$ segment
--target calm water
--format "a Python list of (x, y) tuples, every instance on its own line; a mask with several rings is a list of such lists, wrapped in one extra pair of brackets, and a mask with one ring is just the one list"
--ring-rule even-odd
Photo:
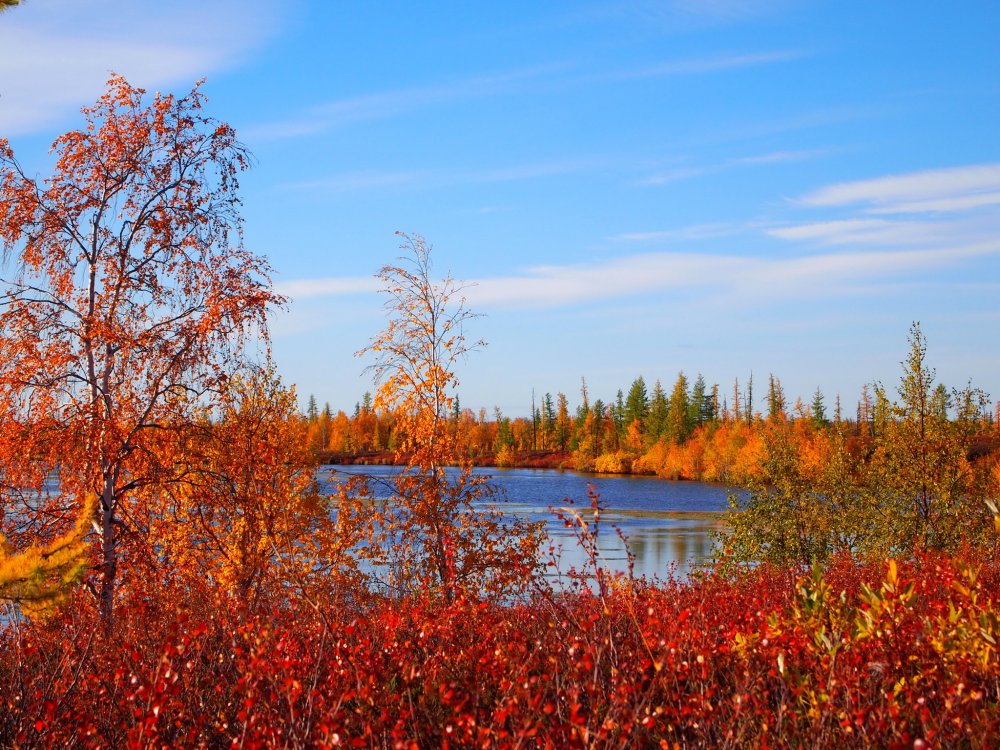
[[(727, 497), (733, 491), (724, 487), (694, 482), (674, 482), (650, 478), (579, 474), (575, 472), (541, 469), (492, 469), (477, 469), (476, 473), (490, 476), (505, 500), (500, 506), (502, 510), (532, 520), (544, 520), (550, 538), (562, 549), (560, 567), (581, 566), (584, 560), (570, 533), (555, 516), (553, 510), (571, 505), (589, 518), (588, 482), (599, 492), (606, 509), (602, 512), (599, 544), (604, 565), (611, 570), (627, 570), (627, 557), (624, 546), (610, 524), (621, 530), (634, 556), (636, 574), (665, 577), (672, 572), (685, 573), (708, 558), (713, 553), (713, 541), (709, 532), (722, 527), (721, 514), (727, 507)], [(374, 466), (326, 466), (321, 469), (320, 478), (332, 486), (342, 477), (362, 473), (377, 477), (388, 477), (398, 471), (396, 467)]]

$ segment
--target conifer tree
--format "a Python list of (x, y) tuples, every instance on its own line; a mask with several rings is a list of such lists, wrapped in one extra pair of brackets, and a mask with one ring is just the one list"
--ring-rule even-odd
[(693, 427), (697, 427), (707, 421), (706, 410), (706, 384), (703, 375), (699, 372), (693, 385), (688, 406), (689, 412), (688, 422)]
[(654, 385), (652, 396), (650, 400), (644, 427), (644, 433), (649, 443), (653, 443), (661, 437), (666, 429), (668, 410), (668, 402), (660, 380), (657, 380)]
[(688, 437), (692, 429), (692, 425), (689, 404), (688, 386), (686, 377), (682, 371), (679, 373), (670, 397), (668, 409), (665, 436), (670, 442), (681, 443)]
[(568, 400), (564, 393), (559, 392), (557, 396), (556, 429), (556, 443), (561, 451), (567, 450), (572, 436), (572, 424), (569, 415), (568, 404)]
[(768, 420), (772, 422), (784, 420), (786, 415), (786, 405), (785, 396), (779, 379), (770, 373), (769, 377), (768, 400), (767, 398), (768, 411)]
[(811, 420), (814, 427), (819, 428), (823, 428), (829, 424), (826, 414), (824, 399), (821, 389), (817, 387), (812, 401), (810, 407)]
[(541, 409), (541, 419), (542, 447), (546, 450), (551, 450), (556, 442), (556, 425), (557, 417), (555, 405), (551, 394), (547, 392), (543, 397)]
[(649, 401), (646, 386), (643, 377), (639, 376), (633, 382), (629, 390), (624, 409), (624, 421), (627, 426), (638, 420), (642, 424), (645, 420), (649, 411)]
[(624, 441), (626, 426), (626, 409), (624, 401), (624, 394), (620, 388), (616, 394), (616, 401), (610, 406), (611, 419), (616, 443)]

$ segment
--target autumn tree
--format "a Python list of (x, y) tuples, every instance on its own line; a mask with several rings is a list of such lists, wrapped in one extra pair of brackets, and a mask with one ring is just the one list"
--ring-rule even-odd
[(7, 262), (0, 307), (0, 453), (3, 463), (0, 502), (23, 508), (5, 524), (9, 542), (19, 545), (45, 543), (66, 528), (90, 494), (100, 499), (94, 514), (100, 611), (106, 623), (111, 621), (119, 569), (127, 544), (142, 535), (132, 506), (139, 492), (169, 482), (176, 468), (159, 460), (155, 447), (164, 432), (183, 428), (241, 366), (247, 342), (266, 342), (266, 312), (283, 299), (270, 290), (267, 262), (243, 247), (237, 176), (251, 160), (231, 127), (202, 114), (204, 98), (197, 86), (184, 98), (157, 94), (146, 104), (143, 91), (115, 75), (96, 105), (84, 109), (85, 128), (61, 135), (54, 143), (55, 171), (43, 181), (27, 176), (6, 140), (0, 140), (0, 237)]
[(502, 455), (508, 459), (505, 463), (497, 465), (508, 465), (512, 463), (515, 441), (510, 418), (503, 415), (499, 407), (495, 407), (494, 412), (496, 431), (495, 439), (492, 447), (499, 460)]
[[(979, 417), (987, 402), (986, 395), (970, 386), (956, 391), (949, 397), (946, 389), (934, 384), (935, 372), (927, 364), (927, 342), (917, 322), (910, 329), (908, 354), (898, 388), (898, 401), (891, 400), (881, 384), (875, 385), (877, 421), (881, 423), (876, 435), (874, 459), (877, 463), (878, 484), (884, 506), (891, 511), (892, 523), (881, 530), (889, 543), (905, 549), (914, 544), (928, 547), (951, 548), (964, 536), (977, 534), (987, 523), (986, 509), (977, 479), (977, 470), (968, 461), (972, 441), (979, 427)], [(954, 400), (958, 411), (953, 420), (949, 419), (943, 399)]]
[(843, 426), (816, 422), (816, 414), (823, 415), (822, 400), (814, 398), (812, 418), (766, 424), (764, 475), (752, 485), (749, 499), (733, 504), (740, 512), (730, 515), (731, 533), (724, 542), (737, 559), (804, 563), (840, 552), (880, 556), (909, 556), (919, 549), (957, 550), (961, 545), (994, 543), (995, 486), (991, 485), (988, 462), (971, 462), (970, 452), (987, 399), (980, 391), (970, 387), (950, 393), (956, 413), (950, 420), (940, 406), (941, 390), (934, 384), (935, 372), (926, 363), (927, 344), (917, 323), (910, 330), (909, 347), (895, 401), (882, 385), (876, 385), (872, 411), (873, 434), (862, 450), (852, 450)]
[(363, 518), (368, 525), (368, 544), (361, 551), (397, 592), (422, 587), (451, 599), (460, 591), (472, 592), (506, 590), (523, 582), (526, 572), (533, 568), (538, 540), (534, 527), (502, 517), (496, 509), (478, 504), (495, 500), (495, 489), (467, 465), (451, 476), (445, 467), (460, 458), (448, 423), (458, 381), (455, 370), (460, 360), (485, 342), (468, 343), (463, 327), (476, 316), (465, 305), (461, 286), (448, 275), (438, 282), (432, 277), (431, 249), (420, 236), (401, 235), (403, 255), (397, 264), (384, 266), (376, 276), (381, 282), (389, 324), (358, 355), (375, 359), (370, 366), (378, 385), (373, 407), (395, 412), (403, 437), (395, 456), (404, 467), (392, 482), (388, 498), (368, 481), (344, 484), (338, 514), (346, 518)]
[(315, 474), (316, 465), (308, 424), (298, 413), (294, 390), (283, 385), (272, 367), (260, 367), (230, 378), (211, 415), (205, 413), (199, 425), (183, 434), (179, 459), (188, 465), (186, 473), (159, 491), (164, 500), (144, 506), (157, 509), (147, 516), (152, 544), (147, 553), (184, 574), (206, 577), (217, 587), (249, 606), (291, 586), (312, 594), (319, 588), (328, 593), (353, 579), (352, 534), (332, 516), (329, 497), (322, 493)]

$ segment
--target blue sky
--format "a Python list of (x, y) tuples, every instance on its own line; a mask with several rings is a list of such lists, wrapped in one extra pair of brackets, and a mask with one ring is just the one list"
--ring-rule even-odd
[(468, 332), (489, 342), (460, 369), (462, 405), (527, 415), (532, 392), (564, 392), (576, 404), (582, 375), (593, 397), (608, 399), (638, 376), (670, 386), (680, 370), (731, 391), (733, 378), (779, 376), (790, 399), (822, 389), (829, 405), (838, 393), (850, 413), (865, 382), (897, 383), (911, 321), (920, 320), (939, 379), (952, 387), (971, 382), (1000, 398), (1000, 7), (996, 2), (804, 2), (756, 0), (459, 3), (353, 3), (313, 0), (182, 0), (165, 4), (128, 0), (30, 0), (0, 17), (0, 129), (27, 168), (44, 174), (53, 137), (80, 124), (79, 107), (95, 101), (111, 70), (148, 89), (184, 93), (203, 75), (210, 114), (233, 124), (258, 161), (243, 179), (247, 245), (271, 259), (277, 285), (295, 300), (271, 322), (278, 369), (300, 392), (349, 411), (371, 385), (354, 355), (385, 322), (372, 273), (398, 254), (395, 230), (421, 234), (433, 245), (436, 267), (470, 283), (469, 306), (484, 314)]

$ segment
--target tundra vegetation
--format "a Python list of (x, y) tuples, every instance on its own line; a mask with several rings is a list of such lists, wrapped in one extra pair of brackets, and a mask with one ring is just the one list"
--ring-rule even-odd
[[(365, 349), (380, 387), (350, 418), (311, 406), (300, 416), (294, 390), (282, 384), (268, 358), (266, 314), (285, 301), (270, 288), (267, 263), (242, 246), (237, 177), (250, 158), (229, 127), (202, 114), (202, 95), (151, 97), (115, 76), (79, 130), (55, 140), (55, 172), (43, 182), (27, 177), (6, 141), (0, 141), (0, 232), (7, 268), (0, 305), (0, 595), (7, 603), (0, 627), (0, 742), (3, 746), (228, 747), (987, 747), (1000, 733), (997, 597), (1000, 593), (998, 463), (988, 448), (995, 433), (980, 393), (936, 386), (919, 326), (913, 328), (896, 401), (878, 384), (854, 421), (826, 414), (822, 393), (789, 411), (777, 379), (771, 378), (765, 417), (752, 409), (752, 380), (728, 405), (715, 387), (680, 376), (671, 394), (638, 380), (609, 406), (582, 391), (582, 405), (572, 416), (565, 396), (542, 398), (529, 439), (564, 451), (583, 467), (741, 479), (754, 491), (733, 514), (722, 558), (690, 579), (646, 580), (599, 570), (600, 497), (589, 497), (593, 514), (565, 514), (593, 568), (556, 588), (545, 578), (539, 529), (484, 507), (495, 490), (468, 469), (479, 444), (509, 458), (529, 432), (503, 416), (471, 418), (457, 406), (455, 365), (471, 350), (463, 328), (474, 320), (451, 277), (434, 280), (429, 246), (419, 237), (402, 237), (402, 258), (380, 270), (388, 323)], [(358, 478), (329, 498), (315, 482), (316, 451), (345, 433), (351, 440), (374, 439), (404, 467), (387, 487)]]

